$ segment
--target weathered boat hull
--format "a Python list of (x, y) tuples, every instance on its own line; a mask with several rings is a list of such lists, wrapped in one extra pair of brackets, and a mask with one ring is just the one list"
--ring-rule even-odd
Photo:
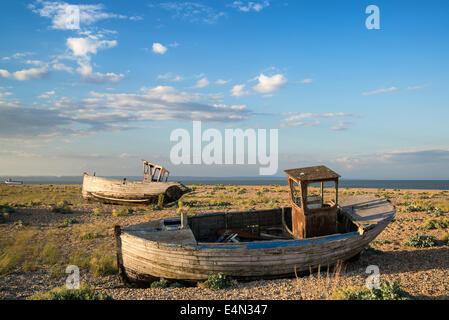
[[(350, 232), (304, 239), (260, 241), (235, 243), (196, 242), (194, 237), (185, 236), (190, 229), (186, 230), (183, 238), (177, 235), (179, 241), (172, 241), (168, 238), (155, 239), (157, 232), (160, 228), (154, 227), (159, 221), (153, 222), (153, 227), (149, 228), (140, 225), (124, 229), (116, 234), (118, 245), (118, 260), (122, 276), (126, 279), (133, 282), (148, 282), (160, 278), (189, 281), (200, 281), (205, 280), (211, 275), (221, 272), (234, 278), (248, 280), (262, 278), (273, 278), (286, 277), (305, 272), (320, 266), (332, 265), (338, 262), (347, 260), (357, 255), (374, 239), (382, 232), (394, 216), (395, 210), (387, 219), (365, 229), (358, 229), (354, 224)], [(264, 219), (280, 215), (280, 209), (264, 210), (263, 215), (257, 215), (257, 212), (248, 213), (248, 219), (253, 219), (257, 223), (263, 223)], [(225, 217), (227, 225), (232, 223), (232, 219), (239, 219), (237, 213), (226, 213), (235, 217)], [(208, 225), (213, 226), (214, 214), (203, 216), (209, 219)], [(217, 221), (222, 220), (217, 213)]]
[(102, 201), (100, 202), (115, 204), (145, 204), (157, 202), (159, 195), (164, 193), (164, 201), (167, 202), (175, 201), (179, 199), (185, 191), (185, 187), (177, 182), (135, 182), (123, 180), (118, 180), (92, 176), (85, 173), (83, 176), (82, 194), (84, 199), (89, 200)]
[(276, 243), (249, 243), (240, 246), (232, 245), (200, 245), (174, 246), (155, 243), (125, 233), (121, 236), (122, 246), (123, 266), (127, 276), (132, 282), (150, 281), (160, 278), (193, 281), (207, 280), (208, 276), (221, 272), (238, 279), (273, 278), (286, 277), (313, 269), (319, 266), (332, 265), (339, 261), (345, 261), (359, 254), (382, 230), (378, 228), (361, 235), (356, 232), (339, 236), (332, 236), (314, 240), (293, 240), (276, 241)]

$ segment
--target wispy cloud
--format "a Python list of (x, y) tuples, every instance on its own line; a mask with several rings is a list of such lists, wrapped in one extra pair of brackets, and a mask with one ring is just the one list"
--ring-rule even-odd
[(215, 84), (219, 85), (223, 85), (228, 83), (231, 81), (229, 80), (220, 79), (216, 80)]
[[(47, 18), (51, 20), (51, 28), (59, 30), (71, 30), (75, 28), (72, 23), (73, 19), (73, 8), (76, 6), (79, 10), (79, 23), (81, 27), (89, 26), (101, 20), (110, 19), (128, 19), (126, 15), (111, 13), (106, 11), (104, 5), (100, 4), (86, 5), (75, 5), (60, 1), (43, 1), (39, 0), (29, 5), (29, 8), (34, 12), (38, 14), (42, 17)], [(133, 17), (129, 17), (130, 20), (141, 20), (141, 17), (131, 16)]]
[(391, 92), (398, 90), (398, 88), (394, 86), (393, 87), (387, 88), (383, 88), (368, 92), (363, 92), (362, 95), (366, 96), (371, 95), (375, 95), (375, 94)]
[(0, 60), (7, 61), (14, 59), (20, 59), (25, 57), (28, 56), (32, 55), (34, 53), (28, 52), (18, 52), (10, 56), (1, 57), (3, 58)]
[[(344, 118), (359, 118), (359, 116), (352, 114), (340, 112), (334, 113), (323, 113), (319, 114), (313, 113), (301, 113), (292, 112), (290, 113), (282, 114), (290, 116), (281, 121), (281, 127), (315, 127), (321, 124), (320, 123), (319, 119)], [(338, 131), (342, 131), (348, 129), (352, 123), (340, 120), (335, 122), (337, 124), (329, 128), (331, 130)]]
[[(47, 138), (71, 135), (87, 135), (102, 131), (121, 131), (148, 127), (147, 122), (162, 121), (187, 121), (198, 120), (210, 122), (232, 122), (246, 119), (254, 114), (243, 105), (235, 105), (217, 104), (215, 95), (192, 93), (178, 90), (170, 86), (159, 86), (150, 88), (143, 88), (134, 93), (91, 92), (89, 98), (77, 101), (64, 97), (54, 100), (51, 105), (46, 104), (38, 107), (30, 107), (16, 103), (10, 103), (0, 100), (0, 136), (6, 138)], [(41, 98), (48, 98), (55, 95), (54, 91), (42, 93)]]
[(36, 98), (45, 99), (51, 98), (50, 97), (55, 95), (55, 91), (53, 89), (52, 91), (48, 91), (43, 93)]
[(218, 11), (211, 7), (201, 3), (197, 2), (165, 2), (160, 4), (163, 9), (174, 12), (174, 18), (181, 19), (191, 22), (201, 22), (209, 24), (213, 24), (217, 22), (220, 18), (226, 16), (226, 12)]
[(426, 84), (424, 85), (422, 85), (410, 86), (405, 89), (410, 90), (414, 91), (412, 90), (418, 90), (423, 88), (427, 86)]
[(234, 85), (232, 89), (231, 88), (230, 93), (232, 96), (239, 97), (250, 94), (249, 93), (249, 91), (245, 90), (245, 84), (242, 84), (238, 85)]
[(206, 77), (199, 79), (193, 88), (203, 88), (209, 86), (210, 82), (209, 81)]
[(240, 11), (244, 12), (248, 12), (252, 11), (257, 12), (262, 11), (262, 10), (270, 5), (270, 1), (234, 1), (231, 5), (231, 7), (238, 9)]
[(162, 80), (177, 81), (181, 81), (185, 79), (182, 76), (173, 74), (172, 72), (166, 72), (168, 73), (158, 75), (157, 78), (157, 79)]

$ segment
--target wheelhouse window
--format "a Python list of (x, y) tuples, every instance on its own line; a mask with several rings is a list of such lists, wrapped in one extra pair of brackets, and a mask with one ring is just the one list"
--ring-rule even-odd
[(289, 179), (290, 195), (291, 193), (292, 201), (299, 207), (301, 207), (301, 191), (300, 187), (297, 182), (291, 179)]
[(315, 209), (326, 208), (331, 207), (335, 205), (337, 200), (337, 186), (335, 181), (322, 181), (324, 182), (312, 183), (307, 184), (307, 209)]

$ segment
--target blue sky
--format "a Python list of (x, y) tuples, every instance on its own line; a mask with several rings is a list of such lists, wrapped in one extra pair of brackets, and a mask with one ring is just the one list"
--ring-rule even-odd
[[(232, 176), (250, 176), (258, 174), (259, 165), (186, 165), (174, 166), (169, 159), (171, 131), (177, 128), (192, 130), (192, 120), (203, 120), (203, 128), (274, 128), (279, 129), (279, 176), (288, 168), (320, 164), (326, 164), (347, 178), (396, 179), (449, 179), (449, 89), (449, 18), (449, 3), (445, 1), (259, 1), (72, 1), (21, 1), (1, 1), (0, 13), (0, 175), (78, 175), (85, 171), (95, 171), (100, 175), (139, 175), (141, 158), (165, 165), (175, 175)], [(380, 8), (380, 29), (367, 30), (365, 7), (373, 4)], [(65, 7), (80, 4), (80, 29), (67, 28)]]

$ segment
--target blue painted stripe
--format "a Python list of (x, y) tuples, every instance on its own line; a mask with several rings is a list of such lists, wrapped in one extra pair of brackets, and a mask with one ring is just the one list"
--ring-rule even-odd
[(221, 245), (219, 244), (202, 244), (192, 245), (190, 244), (182, 245), (163, 243), (159, 243), (159, 246), (163, 247), (172, 248), (187, 248), (200, 250), (205, 249), (233, 250), (241, 248), (245, 248), (249, 250), (268, 249), (282, 248), (291, 247), (298, 247), (332, 242), (345, 239), (359, 235), (359, 232), (350, 232), (352, 233), (330, 235), (313, 239), (293, 240), (285, 240), (263, 241), (256, 241), (252, 242)]

